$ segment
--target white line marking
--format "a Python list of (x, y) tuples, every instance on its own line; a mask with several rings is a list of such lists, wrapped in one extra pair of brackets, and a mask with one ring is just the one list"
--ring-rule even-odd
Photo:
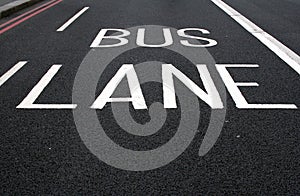
[(285, 62), (300, 75), (300, 57), (294, 52), (280, 42), (262, 29), (249, 20), (231, 7), (221, 0), (210, 0), (238, 23), (245, 29), (255, 37), (272, 51), (280, 58)]
[(37, 99), (59, 70), (60, 69), (62, 65), (53, 65), (48, 71), (34, 87), (30, 92), (24, 99), (16, 108), (29, 109), (74, 109), (78, 106), (75, 104), (34, 104), (35, 100)]
[(247, 64), (239, 65), (235, 64), (235, 65), (220, 64), (216, 64), (216, 68), (220, 75), (227, 89), (235, 103), (237, 108), (242, 109), (298, 109), (296, 105), (294, 104), (264, 104), (248, 103), (246, 99), (242, 93), (239, 88), (239, 86), (245, 86), (243, 87), (249, 86), (252, 84), (254, 86), (258, 86), (258, 84), (254, 82), (249, 83), (242, 83), (240, 82), (236, 83), (230, 74), (227, 68), (233, 67), (252, 68), (258, 67), (258, 65), (245, 65)]
[(255, 82), (239, 82), (234, 84), (236, 84), (236, 86), (247, 87), (259, 87), (259, 84)]
[(10, 78), (19, 70), (28, 62), (26, 61), (20, 61), (3, 75), (0, 78), (0, 87)]
[(58, 29), (57, 28), (57, 32), (61, 32), (63, 31), (69, 26), (78, 18), (86, 11), (90, 8), (88, 7), (84, 7), (83, 9), (76, 14), (71, 18), (63, 25)]

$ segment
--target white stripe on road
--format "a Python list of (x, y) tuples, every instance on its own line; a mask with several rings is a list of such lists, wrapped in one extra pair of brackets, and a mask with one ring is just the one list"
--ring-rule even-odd
[(300, 57), (294, 52), (280, 42), (262, 29), (249, 20), (231, 7), (221, 0), (211, 0), (212, 2), (225, 12), (238, 23), (245, 29), (255, 37), (272, 51), (285, 62), (300, 75)]
[(10, 78), (19, 70), (28, 62), (26, 61), (20, 61), (3, 75), (0, 78), (0, 87)]
[(234, 84), (236, 84), (236, 86), (247, 87), (257, 87), (260, 85), (258, 83), (254, 82), (239, 82)]
[(24, 99), (17, 107), (17, 108), (28, 109), (74, 109), (78, 106), (75, 104), (34, 104), (35, 101), (40, 95), (53, 78), (57, 73), (61, 67), (63, 65), (53, 65), (48, 71), (34, 87), (30, 92)]
[(69, 26), (78, 18), (86, 11), (90, 8), (88, 7), (84, 7), (83, 9), (76, 14), (71, 18), (64, 24), (59, 28), (57, 30), (58, 32), (62, 32), (63, 31)]

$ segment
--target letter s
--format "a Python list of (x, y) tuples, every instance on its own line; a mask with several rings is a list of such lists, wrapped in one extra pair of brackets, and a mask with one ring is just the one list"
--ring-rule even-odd
[(184, 28), (186, 29), (181, 29), (177, 31), (178, 35), (182, 37), (194, 39), (205, 41), (209, 42), (206, 44), (192, 44), (190, 43), (186, 40), (182, 40), (180, 41), (182, 45), (192, 47), (211, 47), (217, 45), (217, 41), (213, 40), (214, 39), (205, 38), (197, 36), (188, 35), (187, 36), (186, 31), (199, 31), (204, 34), (209, 34), (210, 32), (208, 30), (196, 28)]

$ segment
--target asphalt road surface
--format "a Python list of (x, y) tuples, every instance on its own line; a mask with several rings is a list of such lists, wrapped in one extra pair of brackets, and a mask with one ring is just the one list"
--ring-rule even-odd
[[(0, 126), (0, 195), (126, 195), (161, 195), (299, 195), (299, 171), (300, 89), (300, 33), (300, 3), (296, 0), (187, 0), (117, 0), (83, 1), (79, 0), (45, 1), (0, 21)], [(121, 68), (123, 64), (132, 64), (135, 68), (147, 109), (136, 109), (134, 99), (126, 99), (124, 103), (113, 103), (119, 100), (109, 100), (102, 109), (90, 107), (101, 92), (117, 89), (113, 97), (130, 97), (137, 92), (131, 89), (135, 74), (129, 71), (120, 84), (125, 86), (118, 89), (118, 82), (112, 81), (111, 86), (106, 86)], [(177, 108), (163, 108), (164, 104), (172, 104), (172, 93), (163, 88), (163, 83), (155, 81), (140, 82), (153, 73), (156, 79), (162, 80), (172, 68), (180, 72), (172, 73), (176, 86), (184, 91), (176, 91)], [(172, 45), (158, 47), (132, 46), (142, 42), (153, 44), (164, 43), (163, 28), (171, 29)], [(100, 47), (121, 43), (115, 36), (119, 35), (130, 41), (122, 46)], [(137, 28), (146, 29), (144, 41), (136, 38)], [(207, 98), (197, 96), (195, 86), (189, 86), (190, 82), (197, 85), (203, 94), (212, 95)], [(98, 33), (104, 29), (120, 29), (107, 32), (102, 40)], [(161, 74), (162, 64), (170, 64), (171, 68)], [(179, 74), (184, 74), (189, 80), (179, 82)], [(200, 71), (195, 64), (194, 57), (198, 64), (206, 64)], [(213, 81), (206, 85), (210, 78), (204, 71), (209, 71)], [(182, 29), (184, 35), (176, 34), (176, 29)], [(132, 33), (125, 38), (124, 29)], [(215, 85), (215, 94), (209, 94)], [(219, 95), (221, 103), (217, 104)]]

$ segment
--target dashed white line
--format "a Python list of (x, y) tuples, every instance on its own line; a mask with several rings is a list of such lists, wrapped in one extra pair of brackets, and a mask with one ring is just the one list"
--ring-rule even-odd
[(272, 51), (280, 58), (285, 62), (300, 75), (300, 57), (294, 52), (279, 41), (259, 27), (234, 9), (221, 0), (210, 0), (226, 13), (244, 28), (261, 42)]
[(253, 87), (253, 86), (257, 87), (260, 85), (258, 83), (254, 82), (239, 82), (234, 84), (236, 84), (236, 86), (247, 87)]
[(76, 14), (72, 17), (64, 24), (59, 28), (58, 27), (57, 32), (61, 32), (63, 31), (69, 26), (78, 18), (85, 12), (89, 9), (89, 7), (85, 7)]
[(3, 75), (0, 78), (0, 87), (10, 78), (19, 70), (28, 62), (26, 61), (20, 61)]

